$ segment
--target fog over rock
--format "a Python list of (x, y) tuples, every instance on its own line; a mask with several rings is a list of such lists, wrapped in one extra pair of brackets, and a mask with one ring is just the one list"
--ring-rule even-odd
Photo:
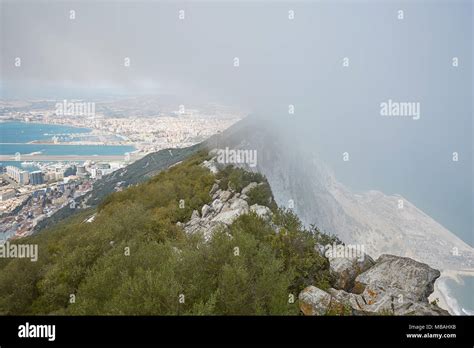
[[(337, 235), (344, 243), (364, 245), (365, 252), (375, 258), (385, 253), (412, 258), (441, 270), (463, 270), (474, 269), (474, 249), (406, 199), (398, 195), (389, 195), (374, 190), (356, 193), (337, 180), (333, 172), (317, 155), (314, 150), (304, 146), (304, 142), (295, 139), (291, 142), (280, 132), (276, 131), (263, 121), (250, 120), (221, 137), (221, 141), (214, 141), (213, 145), (256, 150), (258, 154), (257, 168), (243, 166), (248, 170), (258, 171), (266, 176), (278, 205), (282, 207), (289, 207), (290, 200), (294, 205), (294, 211), (306, 225), (314, 224), (324, 232)], [(399, 200), (403, 200), (403, 208), (399, 208)]]

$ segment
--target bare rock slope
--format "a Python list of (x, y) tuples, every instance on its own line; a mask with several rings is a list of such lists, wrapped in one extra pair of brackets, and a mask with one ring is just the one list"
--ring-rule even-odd
[[(381, 255), (376, 262), (363, 272), (358, 274), (361, 269), (358, 263), (352, 261), (349, 273), (356, 276), (354, 280), (354, 286), (349, 290), (331, 288), (326, 291), (310, 286), (304, 289), (299, 295), (299, 303), (301, 311), (306, 315), (324, 315), (329, 313), (355, 315), (372, 315), (376, 314), (393, 315), (449, 315), (449, 313), (436, 305), (428, 302), (428, 296), (432, 293), (435, 280), (440, 276), (440, 272), (424, 264), (411, 259), (392, 255)], [(347, 268), (340, 272), (335, 272), (339, 279), (347, 272)], [(336, 259), (330, 259), (331, 264), (336, 263)], [(338, 279), (334, 285), (338, 286)]]
[[(246, 169), (257, 171), (265, 175), (271, 187), (277, 204), (282, 207), (291, 207), (306, 226), (314, 224), (327, 233), (336, 234), (344, 243), (364, 245), (365, 251), (375, 258), (386, 253), (413, 258), (441, 270), (474, 270), (474, 249), (403, 197), (399, 195), (388, 195), (374, 190), (360, 193), (356, 193), (338, 181), (330, 169), (309, 149), (297, 150), (283, 146), (277, 138), (270, 136), (268, 132), (255, 130), (246, 134), (245, 141), (241, 140), (229, 144), (235, 148), (255, 150), (258, 154), (257, 166), (253, 168), (243, 165)], [(404, 202), (400, 209), (400, 200)]]

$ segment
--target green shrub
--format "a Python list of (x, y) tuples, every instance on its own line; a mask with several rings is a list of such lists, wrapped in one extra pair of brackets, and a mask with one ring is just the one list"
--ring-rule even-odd
[[(21, 240), (21, 242), (39, 244), (39, 258), (37, 262), (22, 259), (0, 260), (0, 315), (38, 314), (95, 315), (100, 314), (123, 315), (127, 314), (160, 315), (219, 315), (228, 314), (257, 315), (264, 314), (295, 315), (299, 312), (297, 303), (288, 301), (290, 295), (296, 296), (301, 289), (310, 284), (326, 289), (329, 285), (330, 277), (327, 260), (315, 251), (316, 239), (321, 237), (303, 229), (299, 220), (293, 213), (277, 209), (269, 185), (262, 175), (229, 166), (216, 175), (222, 188), (232, 188), (238, 191), (252, 182), (264, 183), (249, 192), (250, 203), (270, 206), (275, 213), (271, 222), (252, 214), (240, 216), (228, 228), (216, 231), (207, 243), (201, 234), (187, 235), (176, 223), (188, 221), (192, 213), (211, 201), (209, 191), (217, 178), (199, 164), (208, 156), (201, 152), (143, 183), (112, 194), (105, 199), (97, 209), (78, 213), (67, 220), (36, 235)], [(97, 216), (91, 224), (83, 221), (94, 212)], [(179, 201), (184, 200), (184, 206), (180, 207)]]

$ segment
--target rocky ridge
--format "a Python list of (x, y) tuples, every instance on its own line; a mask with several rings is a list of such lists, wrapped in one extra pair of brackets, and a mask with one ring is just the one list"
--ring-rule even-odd
[[(221, 145), (240, 150), (252, 149), (258, 153), (258, 161), (256, 167), (251, 167), (245, 164), (240, 165), (246, 170), (257, 171), (265, 176), (272, 189), (276, 203), (282, 207), (289, 207), (291, 202), (292, 209), (306, 226), (314, 224), (322, 231), (330, 232), (345, 243), (364, 245), (366, 252), (376, 258), (383, 254), (390, 254), (416, 259), (437, 269), (469, 271), (474, 270), (474, 249), (404, 197), (398, 194), (390, 195), (376, 190), (356, 192), (339, 181), (335, 174), (317, 153), (302, 143), (295, 142), (290, 145), (280, 139), (286, 135), (275, 130), (268, 130), (266, 125), (256, 123), (232, 137), (226, 136), (226, 143)], [(403, 201), (403, 208), (399, 208), (399, 203)]]
[(201, 208), (201, 212), (194, 210), (190, 220), (183, 225), (183, 227), (186, 233), (192, 233), (203, 232), (205, 239), (208, 240), (216, 228), (228, 226), (234, 222), (239, 216), (253, 212), (259, 216), (265, 218), (271, 217), (272, 213), (268, 207), (256, 204), (249, 205), (246, 193), (259, 184), (252, 182), (239, 193), (232, 190), (220, 190), (216, 182), (209, 193), (213, 200), (211, 204), (206, 204)]
[[(358, 257), (328, 257), (331, 272), (334, 276), (333, 286), (325, 291), (314, 286), (309, 286), (299, 293), (299, 305), (301, 312), (305, 315), (325, 315), (333, 313), (340, 315), (449, 315), (449, 313), (436, 305), (428, 302), (428, 297), (433, 291), (434, 282), (440, 277), (440, 272), (423, 263), (418, 262), (410, 258), (384, 254), (375, 261), (365, 253)], [(212, 198), (212, 202), (203, 206), (200, 211), (194, 210), (189, 221), (179, 225), (183, 227), (186, 233), (203, 233), (205, 239), (209, 240), (216, 228), (228, 226), (240, 216), (252, 212), (266, 219), (271, 219), (272, 213), (269, 207), (257, 204), (249, 205), (247, 194), (262, 183), (251, 182), (239, 192), (231, 189), (222, 190), (217, 179), (209, 193)], [(214, 158), (201, 164), (215, 174), (219, 171), (219, 167)], [(324, 245), (317, 245), (318, 250), (324, 249)]]
[[(272, 213), (268, 207), (257, 204), (249, 205), (248, 201), (249, 197), (246, 195), (252, 190), (263, 183), (252, 182), (242, 189), (240, 193), (230, 188), (226, 190), (219, 188), (219, 180), (216, 180), (209, 193), (212, 198), (212, 203), (203, 205), (200, 212), (194, 209), (190, 220), (184, 224), (178, 223), (178, 225), (182, 225), (186, 233), (195, 233), (202, 232), (207, 240), (211, 237), (216, 228), (225, 227), (233, 223), (239, 216), (253, 212), (259, 216), (266, 219), (271, 217)], [(215, 175), (219, 170), (219, 165), (216, 161), (216, 156), (208, 160), (203, 162), (202, 166), (209, 169)]]

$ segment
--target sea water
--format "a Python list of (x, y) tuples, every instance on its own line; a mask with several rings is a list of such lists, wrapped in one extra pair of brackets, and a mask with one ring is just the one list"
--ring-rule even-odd
[(466, 276), (459, 276), (460, 283), (453, 279), (445, 279), (448, 299), (447, 299), (451, 306), (456, 310), (456, 314), (463, 315), (474, 315), (474, 277)]
[(75, 155), (79, 156), (92, 155), (124, 155), (125, 153), (135, 151), (134, 146), (120, 145), (88, 145), (32, 144), (28, 143), (37, 140), (50, 140), (55, 136), (61, 136), (78, 133), (90, 133), (90, 129), (58, 125), (51, 125), (34, 123), (12, 122), (0, 123), (0, 155), (13, 155), (17, 153), (25, 155), (35, 153), (39, 153), (42, 155), (50, 155), (54, 156), (67, 155)]

